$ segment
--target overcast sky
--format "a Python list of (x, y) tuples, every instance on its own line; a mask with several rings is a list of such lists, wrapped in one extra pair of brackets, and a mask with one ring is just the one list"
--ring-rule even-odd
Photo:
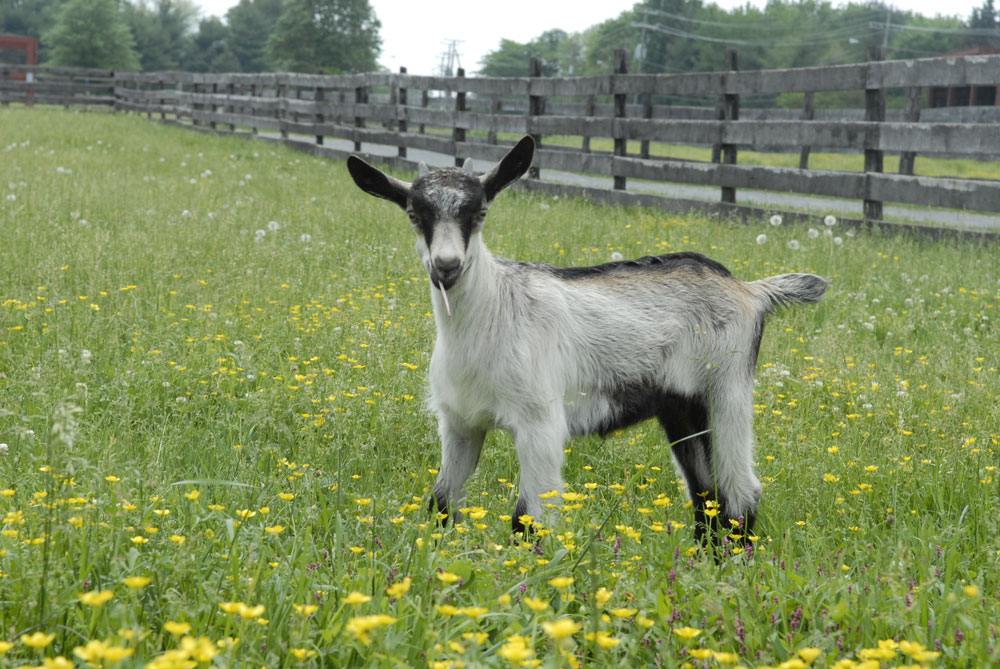
[[(393, 72), (406, 65), (410, 74), (433, 75), (452, 40), (458, 40), (457, 49), (461, 64), (470, 75), (479, 69), (479, 62), (487, 52), (495, 50), (503, 38), (525, 43), (549, 29), (559, 28), (572, 34), (631, 9), (637, 0), (602, 0), (595, 2), (580, 0), (506, 0), (502, 2), (473, 2), (469, 0), (369, 0), (381, 23), (382, 51), (379, 62)], [(912, 11), (928, 16), (944, 14), (968, 18), (973, 8), (982, 6), (984, 0), (898, 0), (892, 4), (903, 11)], [(222, 15), (239, 0), (194, 0), (202, 6), (203, 15)], [(724, 10), (747, 5), (764, 6), (767, 0), (715, 0)]]

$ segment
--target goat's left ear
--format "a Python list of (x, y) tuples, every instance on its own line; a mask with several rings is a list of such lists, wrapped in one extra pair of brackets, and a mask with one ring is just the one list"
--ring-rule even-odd
[(492, 170), (480, 178), (485, 190), (486, 202), (491, 202), (499, 192), (525, 173), (531, 165), (535, 147), (534, 139), (530, 136), (525, 136), (508, 152)]
[(354, 155), (350, 155), (347, 160), (347, 166), (352, 177), (359, 188), (370, 194), (393, 202), (405, 210), (407, 206), (410, 184), (397, 179), (386, 174)]

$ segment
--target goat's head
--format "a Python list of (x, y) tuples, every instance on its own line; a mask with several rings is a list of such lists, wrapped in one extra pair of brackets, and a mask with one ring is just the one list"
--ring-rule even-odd
[(348, 157), (347, 166), (356, 184), (367, 193), (394, 202), (407, 213), (417, 234), (416, 246), (433, 285), (443, 290), (449, 289), (459, 281), (465, 271), (470, 238), (481, 229), (487, 209), (499, 192), (522, 175), (530, 166), (534, 150), (534, 140), (526, 135), (509, 151), (491, 171), (479, 177), (473, 176), (471, 160), (467, 160), (462, 168), (446, 168), (429, 171), (422, 163), (419, 176), (412, 184), (393, 178), (354, 155)]

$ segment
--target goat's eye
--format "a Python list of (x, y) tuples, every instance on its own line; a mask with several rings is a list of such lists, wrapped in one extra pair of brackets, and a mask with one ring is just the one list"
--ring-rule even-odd
[(415, 226), (419, 226), (419, 220), (417, 216), (414, 212), (407, 212), (407, 214), (410, 220), (411, 224)]

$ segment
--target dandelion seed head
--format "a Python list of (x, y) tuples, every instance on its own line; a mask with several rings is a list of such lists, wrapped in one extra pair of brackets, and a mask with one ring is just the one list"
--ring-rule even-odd
[(827, 227), (831, 227), (836, 225), (837, 221), (836, 217), (832, 215), (828, 215), (824, 217), (824, 223)]
[(766, 234), (762, 233), (756, 237), (756, 242), (758, 245), (762, 245), (766, 243), (768, 238)]
[(782, 225), (783, 219), (781, 215), (775, 214), (770, 217), (769, 221), (771, 225), (777, 227)]

